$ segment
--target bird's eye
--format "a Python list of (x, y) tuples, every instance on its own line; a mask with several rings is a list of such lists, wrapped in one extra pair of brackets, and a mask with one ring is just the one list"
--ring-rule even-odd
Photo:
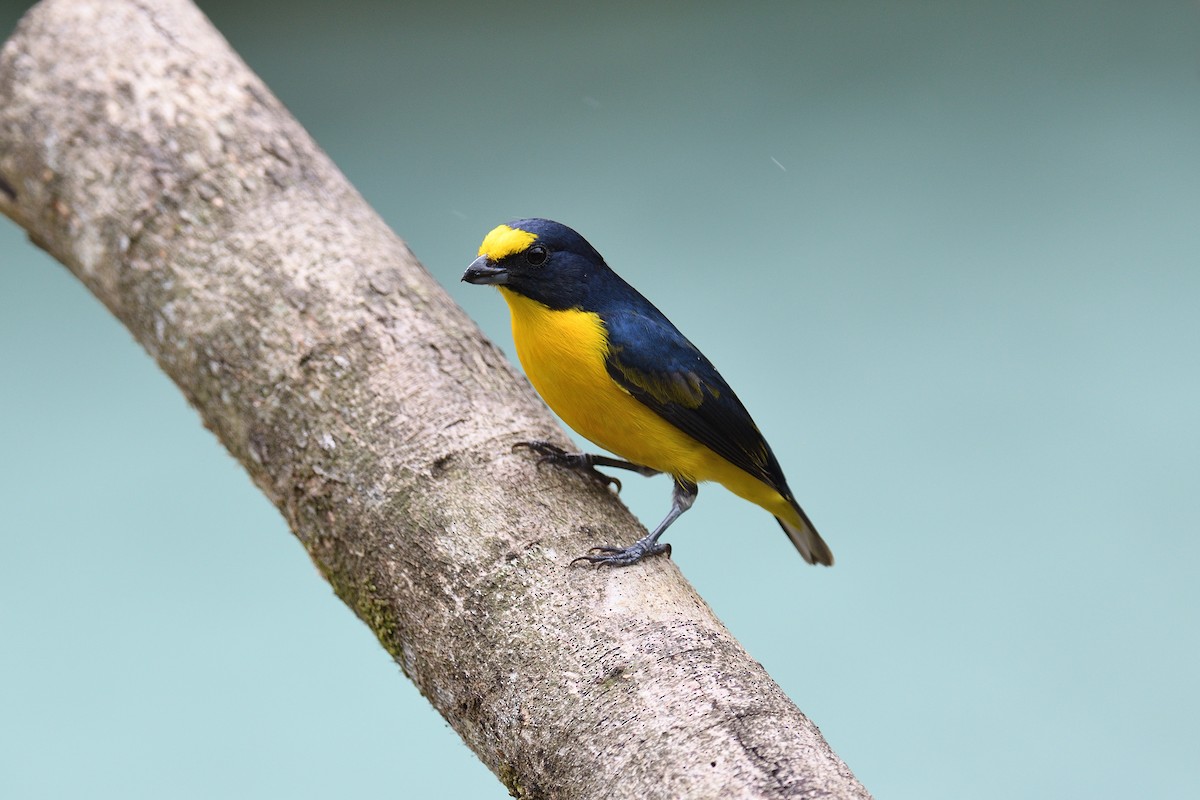
[(547, 249), (541, 245), (534, 245), (526, 251), (525, 257), (528, 264), (535, 267), (540, 267), (547, 261), (549, 254)]

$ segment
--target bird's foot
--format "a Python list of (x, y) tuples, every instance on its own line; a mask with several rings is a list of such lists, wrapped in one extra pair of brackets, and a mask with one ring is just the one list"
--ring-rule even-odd
[(621, 548), (610, 546), (599, 546), (591, 548), (588, 554), (572, 560), (570, 566), (583, 562), (597, 565), (618, 566), (626, 566), (634, 564), (649, 556), (665, 554), (669, 557), (671, 552), (671, 545), (667, 543), (659, 543), (648, 539), (639, 540), (629, 547)]
[(519, 442), (513, 445), (513, 450), (521, 448), (528, 449), (540, 455), (536, 463), (540, 466), (545, 463), (549, 463), (565, 467), (576, 471), (600, 483), (606, 487), (615, 486), (618, 494), (622, 487), (621, 480), (596, 470), (592, 455), (584, 453), (570, 453), (548, 441), (533, 441)]

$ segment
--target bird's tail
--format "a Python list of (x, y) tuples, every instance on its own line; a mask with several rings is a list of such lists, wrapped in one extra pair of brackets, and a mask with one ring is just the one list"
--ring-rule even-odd
[(796, 512), (793, 518), (788, 519), (777, 517), (779, 523), (806, 562), (810, 564), (818, 564), (828, 566), (832, 566), (835, 560), (829, 547), (817, 532), (805, 513), (795, 501), (788, 497), (791, 507)]

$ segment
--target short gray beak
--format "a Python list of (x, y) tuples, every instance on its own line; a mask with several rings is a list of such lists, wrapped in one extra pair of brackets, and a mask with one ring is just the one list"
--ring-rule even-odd
[(507, 270), (490, 262), (486, 256), (482, 255), (472, 262), (463, 275), (461, 280), (472, 284), (483, 285), (502, 285), (507, 283), (508, 275)]

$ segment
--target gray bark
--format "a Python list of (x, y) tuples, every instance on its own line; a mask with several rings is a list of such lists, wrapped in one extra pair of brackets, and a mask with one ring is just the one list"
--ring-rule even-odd
[(515, 796), (530, 798), (868, 797), (810, 722), (720, 623), (666, 557), (623, 569), (568, 568), (569, 560), (597, 542), (632, 541), (642, 530), (608, 490), (510, 451), (514, 442), (537, 437), (568, 443), (526, 383), (444, 292), (193, 5), (183, 0), (47, 0), (29, 12), (0, 55), (0, 208), (85, 283), (171, 376), (211, 429), (272, 501), (337, 593), (373, 631), (409, 677)]

